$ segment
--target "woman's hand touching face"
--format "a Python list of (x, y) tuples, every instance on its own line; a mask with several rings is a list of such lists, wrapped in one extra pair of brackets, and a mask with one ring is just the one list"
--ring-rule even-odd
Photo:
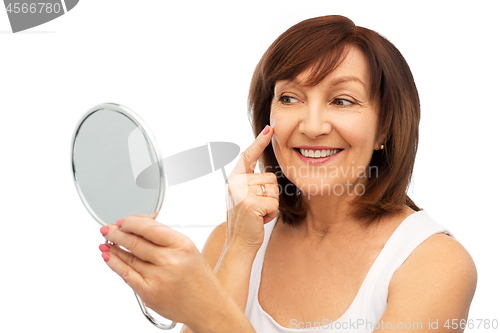
[[(260, 156), (269, 144), (273, 135), (273, 129), (267, 125), (256, 139), (241, 155), (234, 169), (228, 178), (228, 197), (227, 208), (228, 214), (226, 242), (226, 246), (236, 245), (246, 250), (257, 252), (261, 245), (264, 239), (264, 224), (271, 221), (277, 216), (279, 203), (279, 189), (276, 176), (273, 172), (257, 173), (253, 173)], [(262, 192), (267, 191), (267, 194)]]
[[(190, 326), (196, 327), (199, 321), (206, 321), (204, 314), (209, 314), (217, 298), (217, 293), (222, 289), (215, 275), (192, 241), (186, 236), (160, 223), (149, 217), (134, 215), (120, 220), (116, 223), (101, 228), (101, 232), (106, 239), (115, 245), (103, 244), (99, 247), (103, 253), (103, 257), (109, 267), (119, 275), (141, 298), (147, 306), (166, 318), (178, 322), (185, 323)], [(121, 249), (118, 245), (125, 248), (131, 252)]]

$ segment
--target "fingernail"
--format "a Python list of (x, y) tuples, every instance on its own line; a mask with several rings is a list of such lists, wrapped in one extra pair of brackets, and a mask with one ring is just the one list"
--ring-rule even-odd
[(266, 126), (263, 131), (263, 133), (262, 131), (263, 135), (267, 135), (265, 134), (269, 133), (270, 129), (269, 125), (266, 125)]
[(120, 227), (122, 226), (124, 220), (123, 219), (119, 219), (116, 223), (117, 226)]
[(101, 227), (100, 231), (104, 237), (105, 236), (106, 236), (109, 230), (109, 227), (105, 226), (103, 226), (104, 227)]
[(110, 247), (108, 245), (102, 244), (100, 246), (99, 244), (99, 249), (103, 252), (108, 252), (110, 251)]
[(109, 253), (105, 252), (102, 253), (102, 257), (106, 263), (107, 262), (108, 262), (110, 258), (110, 257)]

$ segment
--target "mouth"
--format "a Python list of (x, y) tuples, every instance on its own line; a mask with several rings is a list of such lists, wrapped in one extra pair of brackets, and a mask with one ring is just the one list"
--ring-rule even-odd
[[(343, 148), (323, 149), (310, 149), (306, 148), (294, 148), (298, 155), (301, 160), (307, 163), (316, 164), (323, 163), (329, 161), (343, 151)], [(317, 147), (320, 148), (329, 148), (327, 147)]]
[(327, 149), (315, 150), (309, 149), (295, 148), (295, 150), (299, 152), (302, 156), (310, 158), (319, 158), (328, 157), (336, 154), (343, 150), (343, 149), (339, 148), (331, 149)]

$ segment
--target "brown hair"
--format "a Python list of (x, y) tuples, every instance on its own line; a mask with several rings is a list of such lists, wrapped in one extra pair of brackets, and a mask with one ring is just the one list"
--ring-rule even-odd
[[(262, 57), (255, 70), (251, 83), (248, 101), (248, 114), (256, 137), (269, 124), (271, 103), (273, 98), (275, 82), (279, 80), (291, 80), (308, 68), (313, 69), (306, 85), (316, 85), (341, 63), (349, 46), (356, 46), (366, 57), (370, 72), (370, 97), (378, 106), (379, 133), (384, 140), (384, 150), (374, 151), (369, 166), (378, 168), (377, 178), (367, 178), (365, 184), (365, 193), (355, 198), (352, 203), (352, 216), (370, 222), (385, 213), (396, 213), (402, 211), (405, 205), (417, 211), (421, 210), (406, 194), (412, 174), (418, 143), (418, 128), (420, 116), (420, 106), (418, 94), (410, 69), (402, 55), (392, 43), (374, 31), (356, 25), (348, 18), (336, 15), (308, 19), (293, 26), (276, 39)], [(297, 188), (286, 177), (280, 168), (271, 144), (265, 150), (260, 160), (260, 169), (266, 171), (270, 169), (276, 174), (281, 189), (293, 187), (294, 191), (281, 191), (279, 201), (279, 211), (283, 222), (290, 224), (300, 223), (307, 213), (307, 208)]]

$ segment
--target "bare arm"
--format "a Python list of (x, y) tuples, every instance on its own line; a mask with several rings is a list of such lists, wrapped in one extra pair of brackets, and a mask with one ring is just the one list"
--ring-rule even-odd
[[(475, 265), (469, 254), (462, 245), (455, 240), (443, 234), (438, 234), (431, 237), (418, 247), (395, 273), (390, 283), (387, 308), (378, 324), (384, 324), (376, 329), (373, 333), (386, 332), (391, 325), (391, 331), (410, 333), (432, 332), (441, 333), (447, 332), (460, 333), (464, 331), (460, 326), (460, 321), (466, 322), (470, 305), (474, 294), (477, 282), (477, 273)], [(448, 327), (444, 326), (448, 323)]]
[[(228, 221), (216, 227), (209, 237), (202, 252), (203, 257), (213, 270), (217, 279), (230, 297), (240, 310), (240, 314), (244, 315), (248, 294), (249, 282), (253, 261), (264, 239), (264, 224), (277, 217), (279, 202), (279, 188), (275, 173), (253, 173), (258, 161), (264, 150), (271, 142), (273, 131), (271, 127), (267, 126), (256, 139), (241, 155), (234, 169), (228, 178), (227, 187), (227, 211)], [(182, 332), (189, 332), (188, 328), (184, 327)]]
[[(255, 254), (251, 255), (248, 251), (245, 253), (236, 251), (239, 249), (227, 246), (226, 241), (227, 222), (224, 222), (215, 228), (209, 236), (202, 251), (202, 255), (213, 270), (219, 280), (244, 314), (247, 299), (251, 267), (254, 259)], [(180, 333), (191, 333), (191, 330), (185, 325)]]

